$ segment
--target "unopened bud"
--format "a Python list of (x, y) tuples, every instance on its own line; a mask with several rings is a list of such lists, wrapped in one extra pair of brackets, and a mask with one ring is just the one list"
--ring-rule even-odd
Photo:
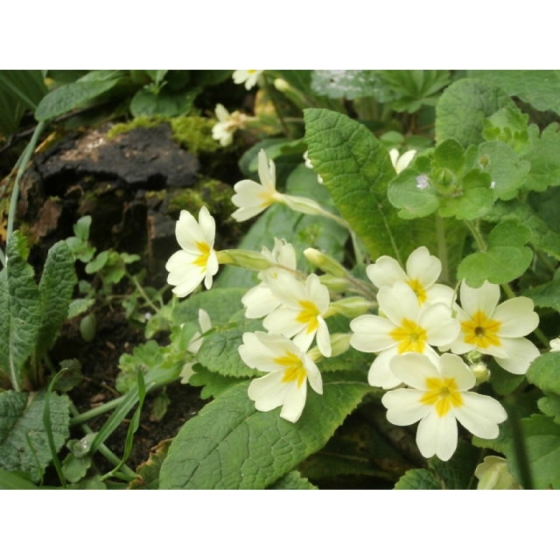
[(486, 381), (490, 378), (490, 372), (487, 366), (482, 362), (469, 366), (474, 375), (476, 380), (476, 385), (480, 385), (482, 383)]
[(331, 303), (330, 310), (332, 310), (332, 314), (340, 314), (349, 318), (353, 318), (368, 313), (374, 305), (369, 301), (361, 297), (348, 297)]
[(344, 353), (350, 349), (350, 339), (352, 335), (350, 333), (346, 334), (342, 333), (335, 333), (330, 336), (331, 347), (332, 351), (331, 357), (335, 357), (340, 355)]
[(313, 248), (304, 249), (304, 254), (309, 262), (321, 270), (332, 275), (333, 276), (339, 278), (344, 278), (348, 276), (346, 269), (335, 259), (329, 255), (325, 254), (318, 250)]
[(273, 266), (271, 262), (260, 253), (253, 251), (237, 249), (233, 249), (229, 250), (217, 251), (218, 261), (221, 264), (229, 264), (250, 270), (257, 271), (265, 270)]
[(316, 202), (314, 200), (304, 197), (289, 195), (283, 195), (280, 201), (285, 204), (291, 209), (298, 212), (309, 215), (317, 215), (321, 216), (326, 214), (325, 210)]
[(284, 93), (290, 90), (291, 88), (290, 84), (285, 80), (281, 78), (276, 78), (273, 83), (275, 88), (279, 91)]
[(347, 279), (343, 278), (336, 277), (329, 274), (325, 274), (320, 277), (321, 284), (328, 288), (331, 293), (339, 293), (347, 291), (351, 287), (351, 283)]
[(504, 458), (496, 456), (487, 456), (482, 463), (478, 465), (475, 471), (475, 475), (479, 480), (477, 489), (486, 490), (498, 490), (502, 489), (506, 490), (521, 489), (521, 487), (515, 480), (507, 468), (507, 464)]

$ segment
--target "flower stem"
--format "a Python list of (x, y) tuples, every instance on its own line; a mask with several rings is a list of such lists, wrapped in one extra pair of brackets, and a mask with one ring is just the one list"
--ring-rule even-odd
[(436, 231), (438, 250), (438, 255), (441, 262), (442, 267), (441, 274), (441, 280), (444, 284), (449, 282), (449, 270), (447, 246), (445, 234), (445, 225), (444, 221), (442, 217), (436, 214)]
[(478, 225), (473, 224), (471, 221), (463, 220), (466, 226), (474, 238), (477, 244), (478, 249), (482, 252), (486, 252), (488, 248), (486, 243), (483, 238), (478, 228)]

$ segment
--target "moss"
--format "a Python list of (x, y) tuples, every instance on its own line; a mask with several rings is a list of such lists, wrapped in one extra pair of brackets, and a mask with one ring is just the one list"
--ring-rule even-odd
[(218, 142), (212, 138), (212, 128), (216, 122), (214, 119), (210, 119), (195, 115), (191, 116), (183, 116), (170, 119), (174, 140), (187, 149), (192, 153), (197, 154), (202, 152), (207, 153), (212, 153), (218, 150), (220, 146)]
[(218, 217), (222, 220), (228, 219), (235, 208), (231, 201), (232, 191), (230, 186), (220, 181), (206, 177), (201, 177), (194, 186), (187, 189), (176, 189), (168, 191), (168, 208), (169, 214), (178, 216), (181, 210), (187, 210), (192, 213), (197, 214), (201, 206), (206, 206), (213, 216)]
[(139, 116), (129, 122), (116, 124), (108, 131), (107, 136), (108, 139), (112, 139), (119, 135), (129, 132), (134, 129), (139, 128), (153, 128), (158, 126), (164, 122), (169, 122), (168, 118), (157, 116)]

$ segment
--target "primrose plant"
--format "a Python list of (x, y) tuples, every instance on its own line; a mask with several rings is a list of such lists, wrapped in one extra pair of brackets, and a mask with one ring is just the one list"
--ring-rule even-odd
[[(343, 115), (324, 109), (305, 110), (306, 134), (301, 163), (293, 172), (317, 197), (302, 196), (290, 177), (285, 190), (277, 186), (275, 163), (262, 148), (255, 156), (258, 178), (243, 179), (234, 186), (234, 220), (256, 219), (255, 232), (267, 214), (290, 212), (330, 223), (342, 238), (351, 241), (354, 255), (334, 256), (322, 247), (304, 247), (297, 235), (270, 236), (260, 251), (246, 248), (220, 250), (215, 247), (216, 222), (204, 206), (196, 217), (184, 209), (175, 228), (180, 249), (167, 261), (168, 281), (179, 298), (191, 295), (202, 283), (208, 291), (196, 293), (178, 306), (194, 316), (196, 306), (209, 310), (213, 325), (202, 334), (189, 382), (204, 387), (205, 394), (214, 398), (197, 417), (187, 422), (171, 445), (159, 475), (162, 488), (223, 487), (284, 487), (297, 481), (308, 488), (306, 459), (322, 449), (359, 403), (385, 410), (386, 428), (373, 423), (371, 431), (417, 425), (415, 438), (422, 468), (406, 467), (397, 488), (440, 488), (446, 461), (472, 481), (484, 471), (480, 450), (491, 449), (504, 456), (496, 460), (512, 482), (507, 487), (557, 486), (559, 471), (539, 464), (533, 437), (541, 428), (555, 433), (557, 383), (551, 377), (560, 355), (550, 351), (549, 336), (540, 330), (535, 304), (547, 306), (553, 288), (560, 236), (539, 214), (538, 194), (557, 182), (556, 175), (544, 179), (531, 176), (530, 168), (540, 174), (538, 151), (550, 131), (539, 134), (529, 126), (523, 147), (508, 140), (509, 118), (518, 113), (505, 95), (502, 106), (474, 116), (478, 134), (474, 139), (449, 116), (452, 106), (470, 99), (473, 87), (487, 88), (470, 80), (460, 80), (440, 99), (436, 116), (437, 145), (423, 150), (389, 151), (366, 127)], [(227, 285), (218, 274), (223, 264), (249, 270), (242, 283)], [(560, 173), (560, 162), (551, 155), (547, 163)], [(527, 456), (519, 455), (519, 437), (523, 438)], [(221, 312), (218, 302), (229, 298), (227, 311)], [(487, 474), (481, 487), (493, 487)], [(216, 478), (216, 462), (221, 463), (221, 476)], [(533, 471), (524, 470), (527, 458)]]

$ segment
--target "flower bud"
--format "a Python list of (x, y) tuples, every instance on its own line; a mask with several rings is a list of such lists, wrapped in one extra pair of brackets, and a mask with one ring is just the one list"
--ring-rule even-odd
[(351, 287), (351, 283), (347, 279), (343, 278), (336, 277), (329, 274), (325, 274), (320, 277), (321, 284), (327, 287), (331, 293), (339, 293), (347, 291)]
[(331, 345), (332, 353), (331, 357), (335, 357), (344, 353), (350, 349), (350, 343), (351, 333), (343, 334), (345, 333), (335, 333), (330, 336)]
[(281, 78), (276, 78), (273, 83), (275, 88), (279, 91), (282, 92), (288, 92), (291, 88), (290, 84), (285, 80)]
[(304, 254), (309, 262), (321, 270), (337, 278), (344, 278), (348, 276), (346, 269), (335, 259), (329, 255), (323, 253), (313, 248), (304, 249)]
[(253, 251), (237, 249), (230, 249), (217, 252), (218, 262), (221, 264), (229, 264), (250, 270), (259, 271), (265, 270), (274, 265), (260, 253)]
[(504, 458), (496, 456), (487, 456), (482, 463), (477, 466), (475, 471), (475, 475), (479, 480), (477, 488), (482, 490), (521, 489), (521, 487), (515, 480), (508, 470), (506, 461)]
[(361, 297), (348, 297), (332, 303), (330, 307), (331, 314), (340, 314), (349, 318), (354, 318), (369, 312), (373, 306), (373, 303)]
[(315, 215), (324, 216), (326, 212), (318, 203), (311, 199), (304, 197), (289, 195), (282, 195), (280, 202), (284, 203), (291, 209), (298, 212), (309, 215)]

